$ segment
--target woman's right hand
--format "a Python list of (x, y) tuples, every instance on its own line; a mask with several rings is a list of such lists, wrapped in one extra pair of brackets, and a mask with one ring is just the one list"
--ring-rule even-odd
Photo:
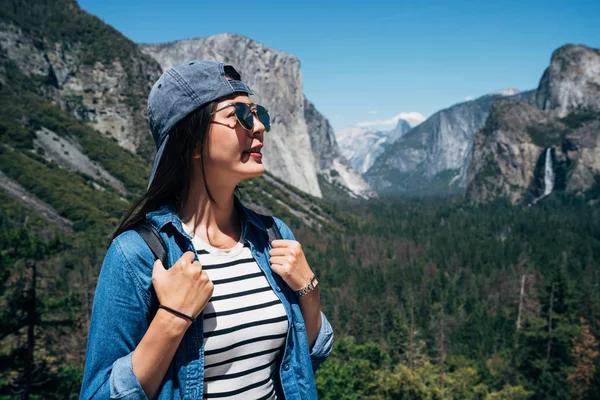
[(152, 276), (152, 281), (159, 303), (160, 304), (173, 309), (190, 316), (197, 317), (204, 308), (212, 296), (214, 288), (214, 284), (210, 280), (207, 274), (203, 269), (199, 261), (194, 261), (195, 255), (191, 250), (182, 255), (170, 269), (166, 270), (160, 260), (156, 260), (154, 264)]

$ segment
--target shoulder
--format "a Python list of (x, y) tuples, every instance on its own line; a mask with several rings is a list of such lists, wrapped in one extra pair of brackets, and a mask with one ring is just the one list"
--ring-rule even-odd
[(99, 286), (102, 282), (102, 287), (108, 285), (117, 291), (133, 289), (144, 300), (146, 304), (149, 304), (151, 299), (149, 289), (152, 283), (152, 273), (154, 262), (154, 257), (151, 251), (139, 234), (133, 230), (128, 230), (117, 236), (111, 243), (106, 253), (101, 269), (99, 279)]
[(108, 249), (106, 258), (114, 256), (119, 258), (121, 262), (127, 264), (127, 266), (133, 269), (140, 266), (152, 267), (154, 263), (154, 257), (150, 249), (142, 237), (134, 230), (130, 229), (118, 235), (111, 243)]

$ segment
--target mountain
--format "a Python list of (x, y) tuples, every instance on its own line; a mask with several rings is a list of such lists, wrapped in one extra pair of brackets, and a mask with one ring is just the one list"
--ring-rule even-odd
[[(382, 131), (360, 127), (352, 126), (341, 129), (335, 133), (342, 152), (352, 165), (358, 172), (363, 173), (369, 168), (373, 161), (373, 153), (375, 152), (387, 142), (387, 138)], [(382, 147), (379, 154), (383, 151)]]
[(123, 148), (142, 154), (149, 160), (155, 151), (155, 146), (149, 134), (146, 116), (146, 99), (152, 84), (161, 74), (161, 67), (156, 61), (141, 52), (136, 45), (120, 33), (97, 18), (80, 9), (76, 2), (69, 0), (58, 0), (51, 2), (36, 2), (29, 0), (5, 0), (0, 10), (0, 31), (3, 39), (1, 44), (4, 57), (12, 62), (27, 78), (40, 84), (38, 93), (72, 116), (88, 123), (97, 131), (108, 137), (113, 137)]
[(600, 184), (600, 50), (583, 46), (567, 45), (558, 49), (552, 54), (550, 66), (545, 70), (533, 99), (533, 105), (513, 100), (500, 100), (495, 103), (483, 129), (475, 134), (471, 162), (468, 170), (466, 196), (469, 201), (482, 202), (504, 197), (517, 204), (532, 204), (556, 190), (562, 190), (568, 193), (582, 193)]
[(311, 145), (317, 162), (317, 172), (324, 182), (340, 189), (342, 197), (365, 198), (369, 198), (376, 197), (376, 193), (372, 190), (363, 178), (345, 157), (341, 153), (333, 128), (327, 119), (321, 114), (317, 110), (312, 103), (305, 98), (304, 111), (307, 125), (311, 141)]
[[(145, 115), (147, 94), (152, 84), (162, 72), (162, 67), (151, 57), (141, 52), (138, 46), (96, 17), (86, 13), (72, 0), (59, 0), (51, 4), (43, 1), (11, 0), (0, 9), (0, 29), (3, 39), (0, 46), (0, 189), (46, 218), (60, 229), (77, 232), (95, 228), (106, 234), (116, 222), (130, 201), (145, 190), (154, 149)], [(352, 186), (356, 193), (343, 186), (348, 194), (365, 197), (370, 191), (360, 176), (334, 155), (322, 154), (320, 160), (314, 159), (306, 122), (298, 59), (278, 53), (269, 59), (270, 49), (261, 47), (266, 59), (273, 63), (273, 74), (265, 71), (252, 79), (279, 82), (277, 74), (281, 74), (282, 88), (256, 83), (257, 90), (272, 94), (274, 101), (274, 125), (280, 128), (285, 120), (298, 120), (305, 136), (270, 132), (271, 139), (286, 154), (272, 153), (275, 163), (291, 164), (290, 169), (299, 180), (279, 180), (270, 174), (248, 183), (243, 191), (247, 204), (267, 213), (275, 212), (291, 215), (309, 225), (329, 224), (330, 219), (315, 198), (294, 186), (302, 187), (303, 169), (316, 171), (316, 163), (330, 158), (325, 172), (334, 176), (337, 167), (339, 177), (331, 182)], [(319, 118), (324, 130), (315, 129), (315, 135), (324, 133), (323, 143), (331, 142), (331, 152), (337, 148), (331, 127), (323, 116), (314, 110), (314, 119)], [(301, 103), (282, 105), (285, 98), (297, 96)], [(320, 189), (317, 183), (312, 189), (320, 197)], [(300, 81), (285, 78), (289, 72)], [(280, 89), (283, 93), (279, 99), (275, 93)]]
[[(12, 0), (0, 9), (0, 31), (3, 37), (2, 48), (4, 57), (28, 78), (40, 83), (37, 93), (70, 115), (86, 123), (106, 137), (115, 139), (120, 146), (151, 160), (155, 150), (146, 119), (146, 99), (151, 86), (164, 70), (172, 65), (162, 59), (163, 66), (147, 53), (152, 46), (140, 47), (97, 18), (82, 11), (74, 1), (62, 0), (52, 3)], [(311, 144), (324, 142), (320, 140), (312, 140), (305, 117), (300, 64), (297, 58), (271, 49), (238, 35), (218, 35), (204, 40), (161, 45), (162, 54), (168, 54), (176, 48), (182, 60), (189, 58), (212, 58), (229, 61), (237, 67), (257, 93), (256, 100), (267, 104), (273, 116), (273, 129), (266, 138), (264, 163), (269, 171), (304, 191), (318, 197), (321, 193), (317, 177), (319, 160), (315, 160), (314, 153), (329, 157), (325, 150), (313, 149)], [(339, 159), (339, 172), (349, 176), (346, 180), (338, 179), (350, 195), (363, 197), (372, 192), (362, 178)], [(198, 51), (192, 44), (201, 47), (205, 52)], [(325, 118), (315, 110), (313, 114), (320, 118)]]
[(436, 113), (395, 142), (382, 153), (364, 175), (367, 181), (376, 191), (390, 194), (431, 195), (449, 194), (462, 192), (466, 181), (466, 170), (469, 160), (473, 134), (483, 126), (494, 101), (503, 97), (504, 93), (510, 94), (510, 98), (527, 99), (532, 96), (532, 92), (515, 93), (511, 90), (484, 96), (474, 100), (458, 104)]
[(342, 153), (350, 162), (353, 167), (362, 174), (366, 172), (372, 165), (375, 159), (391, 144), (408, 132), (413, 127), (406, 121), (400, 118), (395, 128), (389, 131), (382, 131), (354, 126), (344, 128), (335, 133)]
[(590, 48), (586, 46), (569, 44), (561, 47), (553, 52), (550, 65), (545, 71), (540, 81), (535, 98), (535, 102), (538, 107), (560, 117), (564, 117), (570, 113), (581, 109), (596, 110), (600, 107), (600, 61), (599, 50)]
[(243, 79), (255, 91), (254, 102), (266, 105), (272, 116), (272, 130), (265, 136), (264, 161), (266, 169), (274, 175), (306, 192), (318, 197), (322, 196), (317, 175), (323, 175), (329, 181), (334, 180), (345, 187), (351, 195), (363, 197), (372, 193), (365, 181), (342, 159), (337, 147), (336, 140), (327, 120), (303, 95), (302, 78), (299, 58), (269, 48), (248, 38), (234, 34), (221, 34), (205, 38), (184, 40), (163, 44), (151, 44), (139, 45), (143, 52), (157, 60), (164, 70), (190, 59), (214, 59), (232, 64), (240, 73)]

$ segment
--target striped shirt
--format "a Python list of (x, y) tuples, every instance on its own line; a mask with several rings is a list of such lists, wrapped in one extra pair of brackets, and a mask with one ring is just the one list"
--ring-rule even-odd
[(248, 243), (242, 239), (232, 248), (228, 250), (217, 249), (204, 242), (199, 237), (194, 237), (193, 241), (200, 263), (214, 285), (213, 295), (204, 310), (204, 398), (213, 399), (232, 398), (255, 399), (277, 399), (275, 388), (275, 375), (278, 369), (275, 360), (283, 348), (288, 328), (287, 316), (283, 305), (270, 286), (265, 276), (252, 256)]

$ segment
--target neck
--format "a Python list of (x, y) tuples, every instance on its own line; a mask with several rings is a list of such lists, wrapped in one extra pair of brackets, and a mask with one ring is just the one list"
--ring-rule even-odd
[(215, 202), (211, 202), (204, 186), (202, 179), (198, 180), (194, 179), (184, 205), (180, 211), (180, 217), (182, 221), (193, 233), (193, 235), (198, 235), (208, 243), (219, 242), (224, 235), (228, 236), (232, 239), (237, 241), (241, 232), (239, 223), (240, 219), (234, 204), (234, 192), (236, 185), (214, 182), (208, 182), (211, 194)]

